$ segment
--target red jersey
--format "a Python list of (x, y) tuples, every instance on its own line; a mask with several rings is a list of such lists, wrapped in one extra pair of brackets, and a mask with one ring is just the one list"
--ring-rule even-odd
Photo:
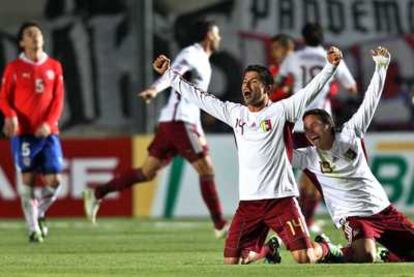
[[(284, 99), (290, 96), (291, 95), (285, 92), (284, 93), (283, 87), (286, 86), (292, 87), (293, 85), (293, 77), (290, 73), (288, 76), (284, 78), (282, 82), (281, 87), (278, 88), (273, 90), (270, 94), (270, 99), (274, 102)], [(269, 70), (272, 75), (274, 79), (278, 74), (280, 70), (280, 65), (276, 64), (273, 64), (269, 66)]]
[(58, 122), (63, 109), (63, 101), (64, 89), (61, 63), (56, 60), (49, 57), (45, 54), (36, 62), (31, 61), (22, 53), (19, 58), (7, 64), (3, 76), (0, 94), (0, 106), (5, 118), (17, 117), (19, 125), (18, 134), (34, 134), (36, 130), (41, 124), (46, 123), (50, 126), (52, 135), (59, 133)]

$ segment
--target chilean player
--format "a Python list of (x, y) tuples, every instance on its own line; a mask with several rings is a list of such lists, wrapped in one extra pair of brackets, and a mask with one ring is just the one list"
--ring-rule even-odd
[[(29, 229), (29, 242), (42, 242), (47, 234), (47, 228), (44, 221), (46, 211), (56, 199), (59, 189), (63, 159), (59, 136), (58, 121), (62, 113), (64, 97), (64, 88), (61, 64), (56, 60), (49, 57), (43, 50), (44, 42), (41, 26), (35, 22), (26, 22), (21, 25), (18, 34), (18, 42), (22, 52), (18, 58), (7, 65), (4, 72), (0, 96), (0, 106), (5, 117), (4, 134), (11, 139), (12, 151), (16, 169), (21, 176), (18, 186), (18, 190), (21, 200), (23, 212)], [(44, 185), (38, 198), (34, 195), (34, 187), (37, 174), (41, 174)]]

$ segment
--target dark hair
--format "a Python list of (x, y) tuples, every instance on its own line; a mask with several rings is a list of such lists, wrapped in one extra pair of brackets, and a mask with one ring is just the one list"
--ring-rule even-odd
[(214, 26), (217, 26), (215, 22), (211, 20), (203, 19), (198, 19), (194, 24), (192, 32), (193, 42), (199, 42), (203, 41), (206, 37), (209, 31), (211, 31)]
[(310, 109), (312, 110), (308, 110), (303, 114), (302, 119), (303, 121), (307, 116), (312, 115), (318, 116), (321, 121), (325, 124), (329, 125), (330, 128), (332, 133), (335, 133), (335, 124), (331, 115), (326, 111), (322, 109)]
[(309, 23), (305, 24), (302, 30), (302, 35), (304, 39), (305, 44), (311, 46), (317, 46), (322, 44), (324, 39), (322, 27), (317, 23)]
[(289, 47), (289, 46), (294, 44), (294, 41), (292, 37), (286, 34), (282, 33), (276, 35), (272, 37), (271, 38), (271, 42), (277, 42), (284, 47)]
[(17, 40), (19, 44), (22, 39), (23, 39), (23, 34), (26, 29), (32, 27), (37, 27), (43, 34), (43, 30), (40, 25), (40, 24), (35, 21), (25, 21), (27, 22), (23, 22), (20, 27), (17, 34)]
[(243, 77), (247, 72), (253, 71), (258, 73), (262, 82), (267, 86), (269, 85), (273, 85), (274, 81), (270, 72), (267, 67), (265, 67), (261, 65), (250, 65), (246, 67), (243, 73)]

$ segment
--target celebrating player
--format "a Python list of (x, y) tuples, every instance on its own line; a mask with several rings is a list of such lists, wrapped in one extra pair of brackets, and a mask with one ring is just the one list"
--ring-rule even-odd
[(328, 210), (337, 227), (342, 227), (346, 237), (351, 244), (343, 249), (343, 262), (373, 262), (376, 256), (375, 241), (381, 244), (391, 251), (392, 261), (414, 261), (414, 224), (391, 205), (384, 190), (369, 168), (364, 152), (361, 141), (373, 117), (380, 100), (385, 81), (386, 73), (390, 60), (390, 55), (385, 48), (379, 47), (372, 52), (375, 63), (375, 70), (361, 106), (348, 122), (346, 122), (340, 132), (335, 132), (335, 126), (332, 118), (326, 111), (319, 109), (308, 110), (303, 116), (303, 120), (306, 136), (313, 146), (294, 150), (293, 165), (301, 168), (311, 173), (314, 181), (320, 184), (325, 202)]
[[(34, 242), (42, 242), (47, 234), (47, 228), (45, 224), (45, 214), (47, 210), (56, 199), (61, 178), (60, 174), (63, 161), (59, 135), (58, 121), (62, 113), (64, 98), (64, 88), (61, 64), (47, 55), (43, 50), (44, 42), (41, 26), (34, 22), (26, 22), (21, 25), (18, 34), (18, 42), (22, 51), (19, 58), (6, 65), (0, 95), (0, 105), (5, 117), (4, 134), (11, 138), (12, 151), (16, 168), (21, 176), (22, 182), (18, 184), (18, 189), (21, 199), (22, 207), (29, 230), (29, 241)], [(39, 199), (34, 194), (34, 187), (37, 173), (41, 174), (45, 186), (41, 190)]]
[[(289, 126), (299, 119), (303, 110), (321, 90), (334, 73), (336, 68), (342, 59), (342, 54), (337, 48), (331, 47), (328, 53), (328, 63), (320, 73), (302, 90), (293, 96), (275, 103), (271, 102), (268, 95), (272, 87), (273, 81), (271, 74), (265, 67), (258, 65), (252, 65), (245, 68), (242, 86), (242, 93), (246, 105), (229, 102), (223, 102), (184, 80), (179, 73), (173, 69), (169, 69), (169, 60), (164, 56), (158, 57), (154, 63), (154, 69), (163, 75), (159, 81), (166, 86), (171, 86), (184, 98), (193, 103), (208, 113), (224, 122), (233, 128), (237, 144), (239, 165), (239, 205), (231, 225), (225, 245), (224, 255), (226, 264), (235, 264), (250, 258), (245, 256), (246, 249), (254, 249), (259, 254), (255, 258), (263, 257), (267, 251), (275, 251), (269, 246), (262, 252), (263, 242), (257, 239), (268, 231), (269, 227), (277, 233), (291, 252), (296, 261), (302, 263), (314, 262), (322, 258), (323, 251), (321, 245), (310, 241), (309, 233), (296, 200), (298, 193), (290, 162), (292, 152)], [(145, 99), (153, 97), (154, 90), (148, 89), (138, 95)]]

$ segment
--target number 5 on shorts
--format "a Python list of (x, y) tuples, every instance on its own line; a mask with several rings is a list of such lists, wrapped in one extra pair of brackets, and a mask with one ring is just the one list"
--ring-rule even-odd
[(21, 146), (21, 152), (22, 156), (26, 157), (30, 156), (30, 143), (27, 142), (23, 142)]

